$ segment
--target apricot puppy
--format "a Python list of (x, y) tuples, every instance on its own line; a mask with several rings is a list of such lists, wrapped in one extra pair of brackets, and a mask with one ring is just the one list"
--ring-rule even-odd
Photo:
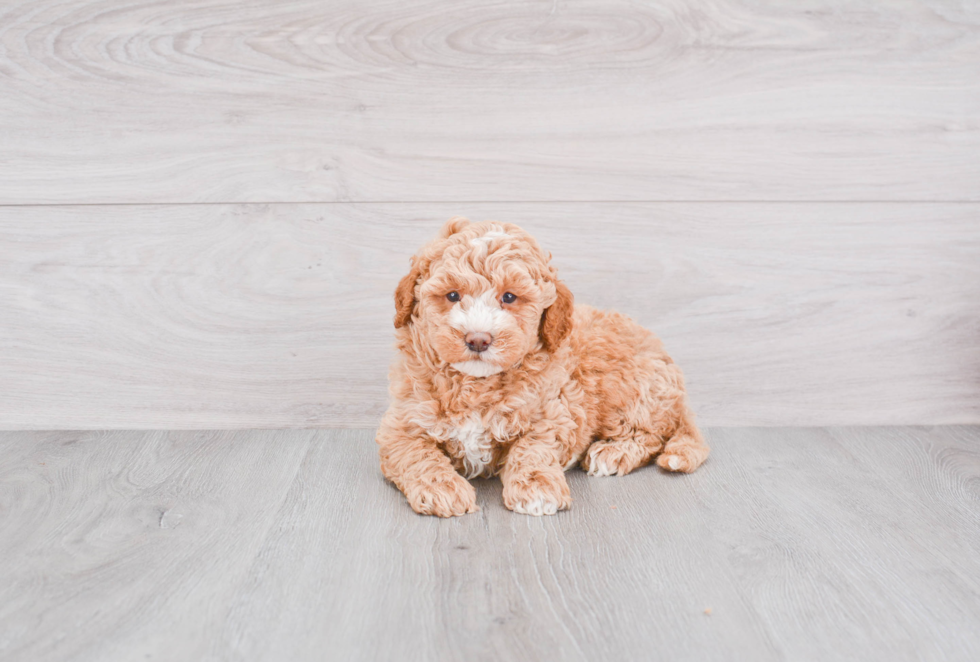
[(477, 511), (476, 496), (468, 477), (501, 475), (505, 507), (519, 513), (548, 516), (569, 507), (571, 499), (564, 472), (578, 463), (592, 476), (621, 476), (654, 460), (667, 471), (691, 472), (704, 462), (709, 452), (688, 407), (682, 374), (654, 335), (621, 314), (574, 305), (572, 296), (533, 237), (515, 225), (495, 222), (472, 223), (457, 216), (446, 223), (436, 239), (419, 251), (395, 293), (398, 356), (390, 371), (391, 404), (377, 433), (383, 475), (401, 490), (416, 513), (450, 517)]

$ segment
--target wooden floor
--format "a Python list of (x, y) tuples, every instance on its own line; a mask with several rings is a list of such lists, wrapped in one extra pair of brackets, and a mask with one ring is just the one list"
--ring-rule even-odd
[(980, 659), (980, 426), (923, 428), (741, 428), (707, 430), (715, 452), (702, 470), (690, 476), (671, 476), (649, 467), (625, 478), (591, 478), (572, 470), (573, 508), (557, 517), (534, 519), (504, 510), (497, 480), (477, 482), (481, 513), (449, 521), (418, 517), (380, 476), (371, 431), (75, 432), (0, 432), (0, 657), (6, 661), (167, 659), (596, 660), (973, 660)]

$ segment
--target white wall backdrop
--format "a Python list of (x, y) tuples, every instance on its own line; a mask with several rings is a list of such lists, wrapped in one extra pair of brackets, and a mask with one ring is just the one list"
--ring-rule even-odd
[(980, 422), (980, 3), (927, 0), (904, 2), (617, 2), (197, 1), (25, 0), (0, 4), (0, 428), (160, 428), (372, 426), (384, 410), (391, 339), (391, 293), (412, 252), (452, 214), (517, 222), (538, 235), (580, 301), (622, 309), (660, 334), (684, 369), (701, 422), (712, 425), (922, 424)]

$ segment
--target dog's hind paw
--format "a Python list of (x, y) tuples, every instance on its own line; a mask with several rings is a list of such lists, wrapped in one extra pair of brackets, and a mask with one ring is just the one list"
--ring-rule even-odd
[(686, 436), (675, 437), (666, 445), (664, 452), (657, 457), (656, 462), (661, 468), (671, 472), (690, 473), (699, 467), (705, 460), (709, 453), (709, 449), (704, 443), (685, 435)]
[(605, 441), (593, 443), (588, 449), (581, 464), (590, 476), (624, 476), (648, 461), (649, 453), (638, 443), (631, 441)]

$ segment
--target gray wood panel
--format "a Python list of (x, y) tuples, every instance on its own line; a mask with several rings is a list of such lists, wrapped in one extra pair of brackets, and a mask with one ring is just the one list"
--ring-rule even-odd
[(380, 476), (371, 431), (120, 432), (0, 433), (0, 505), (0, 656), (9, 661), (164, 659), (267, 660), (359, 659), (590, 660), (974, 660), (980, 657), (980, 514), (976, 489), (980, 476), (980, 427), (708, 430), (714, 453), (706, 465), (692, 476), (668, 476), (651, 466), (624, 478), (591, 478), (576, 469), (569, 474), (575, 504), (569, 512), (538, 520), (504, 510), (498, 480), (476, 480), (481, 513), (449, 521), (418, 517)]
[(814, 0), (804, 7), (751, 0), (730, 0), (641, 2), (623, 0), (462, 2), (403, 0), (299, 0), (271, 2), (139, 0), (17, 0), (0, 6), (0, 203), (518, 200), (980, 200), (980, 4), (950, 0), (862, 3)]
[(387, 402), (387, 366), (393, 355), (392, 291), (408, 265), (408, 257), (454, 213), (518, 222), (538, 236), (580, 302), (622, 310), (661, 335), (685, 373), (699, 419), (708, 425), (785, 425), (967, 423), (980, 420), (980, 206), (972, 204), (520, 204), (95, 206), (0, 208), (0, 426), (10, 429), (140, 428), (359, 427), (376, 425)]

